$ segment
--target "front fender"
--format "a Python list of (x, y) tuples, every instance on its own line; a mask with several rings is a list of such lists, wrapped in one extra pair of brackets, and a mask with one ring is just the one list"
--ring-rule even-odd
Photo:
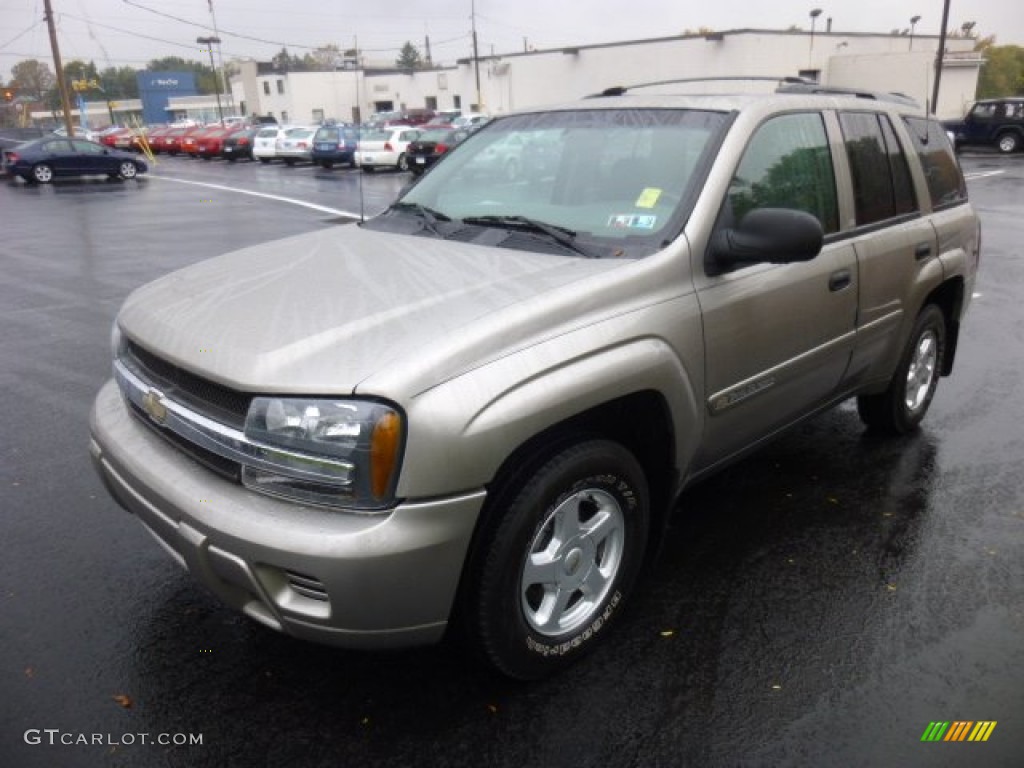
[[(478, 367), (423, 393), (406, 404), (409, 428), (398, 494), (406, 498), (439, 496), (481, 487), (493, 478), (504, 460), (533, 436), (605, 403), (639, 392), (657, 392), (668, 406), (674, 434), (677, 469), (683, 476), (703, 431), (703, 412), (697, 404), (702, 396), (693, 374), (704, 370), (699, 314), (694, 297), (681, 297), (571, 332)], [(640, 329), (657, 332), (633, 336)]]

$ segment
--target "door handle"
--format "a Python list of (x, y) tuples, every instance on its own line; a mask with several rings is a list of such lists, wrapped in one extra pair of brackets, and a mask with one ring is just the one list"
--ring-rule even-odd
[(927, 243), (921, 243), (916, 246), (914, 253), (915, 259), (920, 261), (929, 257), (932, 251), (931, 244), (926, 242)]
[(842, 290), (849, 286), (852, 280), (850, 269), (841, 269), (831, 274), (829, 278), (829, 291), (836, 292)]

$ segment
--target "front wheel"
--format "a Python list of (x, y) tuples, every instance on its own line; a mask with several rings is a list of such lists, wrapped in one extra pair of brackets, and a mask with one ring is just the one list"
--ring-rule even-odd
[(270, 162), (270, 158), (264, 157), (260, 157), (259, 159), (261, 163), (265, 164), (269, 164)]
[(504, 674), (517, 679), (538, 679), (556, 672), (591, 650), (619, 617), (636, 579), (647, 547), (649, 516), (647, 481), (642, 469), (632, 454), (617, 443), (596, 438), (566, 448), (549, 459), (494, 513), (500, 515), (495, 527), (482, 538), (480, 558), (467, 607), (470, 630), (488, 661)]
[(131, 161), (124, 161), (119, 164), (118, 174), (120, 178), (128, 180), (136, 177), (138, 172), (137, 166)]
[(890, 434), (907, 434), (917, 429), (932, 401), (942, 369), (946, 348), (946, 328), (944, 315), (936, 305), (929, 304), (919, 314), (903, 354), (887, 389), (880, 394), (859, 396), (857, 401), (859, 417), (871, 429)]
[(1020, 137), (1013, 133), (1005, 133), (998, 137), (997, 144), (998, 150), (1004, 154), (1010, 154), (1016, 152), (1020, 146)]
[(409, 168), (408, 161), (405, 154), (401, 153), (398, 158), (396, 165), (397, 171), (407, 171)]
[(31, 173), (33, 181), (43, 184), (50, 183), (53, 178), (53, 171), (51, 166), (45, 163), (38, 163), (32, 169)]

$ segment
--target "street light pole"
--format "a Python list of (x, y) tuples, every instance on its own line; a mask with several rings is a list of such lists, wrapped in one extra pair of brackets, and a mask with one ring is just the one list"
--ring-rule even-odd
[(916, 15), (910, 18), (910, 31), (909, 50), (913, 50), (913, 41), (916, 24), (920, 21), (922, 17), (920, 15)]
[(809, 15), (811, 19), (811, 28), (809, 54), (808, 65), (809, 69), (813, 68), (813, 48), (816, 23), (816, 19), (821, 15), (822, 11), (820, 8), (815, 8), (810, 11)]
[(196, 43), (207, 45), (207, 51), (209, 55), (211, 67), (211, 71), (213, 72), (216, 98), (218, 115), (219, 120), (222, 125), (224, 121), (220, 97), (220, 90), (217, 78), (217, 71), (214, 62), (212, 46), (221, 42), (219, 37), (211, 36), (207, 37), (196, 37)]

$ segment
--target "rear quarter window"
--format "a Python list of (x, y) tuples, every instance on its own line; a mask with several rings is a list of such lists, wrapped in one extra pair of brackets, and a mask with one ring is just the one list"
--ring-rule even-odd
[(922, 165), (933, 207), (937, 209), (959, 204), (967, 200), (966, 185), (952, 147), (941, 125), (925, 118), (911, 117), (903, 117), (916, 152)]
[(895, 136), (887, 115), (868, 112), (846, 112), (839, 115), (847, 157), (849, 161), (852, 178), (857, 226), (867, 225), (916, 211), (917, 207), (913, 194), (906, 158)]

